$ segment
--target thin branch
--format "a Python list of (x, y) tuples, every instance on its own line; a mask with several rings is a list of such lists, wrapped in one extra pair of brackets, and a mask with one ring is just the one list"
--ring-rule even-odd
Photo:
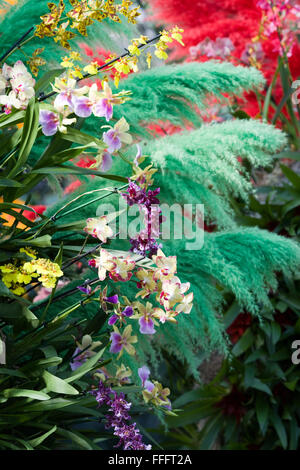
[(31, 27), (17, 42), (13, 44), (10, 49), (3, 54), (0, 58), (0, 62), (1, 62), (10, 55), (11, 52), (18, 47), (23, 40), (29, 35), (34, 28), (35, 27)]
[[(126, 50), (126, 52), (116, 58), (111, 60), (103, 65), (98, 67), (97, 70), (99, 72), (114, 64), (114, 63), (127, 56), (132, 56), (128, 50)], [(44, 92), (41, 92), (38, 98), (38, 101), (41, 102), (57, 94), (57, 92), (53, 91), (45, 95)], [(153, 38), (148, 40), (145, 44), (141, 44), (137, 46), (140, 49), (157, 40), (161, 37), (161, 33)], [(79, 82), (82, 80), (95, 76), (97, 74), (93, 74), (85, 73), (82, 78), (77, 78), (76, 81)]]

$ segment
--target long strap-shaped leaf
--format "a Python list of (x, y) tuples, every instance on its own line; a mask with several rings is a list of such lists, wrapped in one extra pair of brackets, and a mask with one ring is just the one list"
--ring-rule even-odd
[(18, 173), (19, 169), (23, 167), (26, 162), (36, 138), (38, 130), (39, 120), (39, 104), (35, 102), (35, 98), (32, 98), (29, 103), (26, 112), (25, 116), (23, 129), (19, 152), (16, 164), (14, 168), (10, 171), (9, 177), (12, 178)]

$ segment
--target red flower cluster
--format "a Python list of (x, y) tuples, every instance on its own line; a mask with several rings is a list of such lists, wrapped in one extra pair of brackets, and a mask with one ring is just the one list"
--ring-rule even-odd
[(250, 314), (248, 313), (242, 313), (237, 316), (237, 317), (227, 330), (226, 330), (233, 345), (234, 344), (235, 344), (244, 333), (247, 329), (252, 323), (252, 318)]
[(247, 410), (243, 404), (247, 400), (247, 396), (242, 392), (238, 388), (234, 384), (229, 394), (223, 397), (215, 406), (221, 409), (223, 415), (235, 417), (237, 423), (240, 423), (241, 419), (245, 414)]
[[(264, 32), (263, 20), (266, 13), (258, 0), (196, 0), (192, 2), (188, 0), (150, 0), (150, 4), (154, 14), (149, 18), (161, 24), (173, 25), (177, 24), (185, 30), (183, 37), (185, 46), (177, 46), (170, 58), (184, 58), (188, 61), (192, 60), (205, 61), (212, 58), (218, 58), (230, 60), (234, 63), (247, 65), (251, 64), (253, 49), (257, 65), (270, 83), (276, 69), (278, 57), (278, 32), (274, 31), (266, 36)], [(294, 45), (289, 61), (290, 68), (294, 81), (300, 74), (300, 48), (299, 43)], [(248, 93), (246, 111), (253, 117), (257, 115), (259, 111), (256, 96)], [(279, 86), (275, 90), (275, 98), (278, 104), (282, 97), (282, 92)], [(222, 50), (226, 45), (228, 49), (227, 53)], [(223, 47), (219, 47), (223, 39)], [(291, 5), (296, 3), (290, 0)]]

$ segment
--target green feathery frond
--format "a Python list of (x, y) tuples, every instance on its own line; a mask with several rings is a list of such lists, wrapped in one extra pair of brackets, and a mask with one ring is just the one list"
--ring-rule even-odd
[(286, 146), (286, 137), (278, 128), (253, 120), (233, 120), (218, 124), (206, 125), (196, 130), (177, 134), (146, 142), (143, 147), (144, 153), (151, 156), (151, 160), (158, 169), (156, 184), (161, 187), (161, 200), (171, 203), (177, 202), (184, 203), (201, 203), (205, 204), (207, 218), (221, 227), (225, 227), (232, 223), (228, 217), (232, 214), (230, 207), (230, 198), (235, 197), (241, 197), (246, 202), (249, 194), (254, 190), (250, 180), (250, 176), (246, 169), (238, 160), (238, 156), (250, 163), (253, 168), (260, 167), (266, 167), (272, 163), (272, 155)]
[[(198, 126), (201, 122), (201, 117), (198, 110), (203, 110), (207, 108), (207, 97), (213, 96), (226, 103), (225, 94), (233, 95), (241, 95), (245, 91), (261, 88), (265, 82), (262, 74), (256, 68), (248, 68), (240, 66), (236, 67), (229, 63), (212, 61), (204, 63), (189, 63), (175, 66), (171, 65), (159, 67), (132, 75), (120, 83), (120, 90), (132, 91), (133, 99), (114, 110), (114, 118), (119, 119), (124, 115), (131, 127), (131, 131), (139, 135), (147, 135), (146, 129), (140, 126), (146, 126), (153, 122), (168, 121), (176, 125), (182, 125), (188, 122)], [(96, 119), (89, 119), (86, 124), (85, 129), (92, 129), (95, 125)]]

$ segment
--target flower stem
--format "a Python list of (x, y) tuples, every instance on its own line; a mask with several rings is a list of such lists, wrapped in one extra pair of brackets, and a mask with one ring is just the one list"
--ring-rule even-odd
[[(26, 43), (21, 44), (24, 39), (33, 31), (34, 27), (31, 27), (17, 42), (12, 45), (10, 49), (3, 54), (0, 58), (0, 62), (1, 62), (12, 54), (14, 51), (16, 49)], [(30, 40), (35, 36), (31, 36), (26, 42), (28, 42), (28, 40)]]
[[(114, 59), (113, 59), (108, 62), (97, 68), (97, 71), (100, 72), (121, 59), (132, 54), (128, 51), (123, 54)], [(38, 101), (41, 102), (55, 95), (57, 92), (53, 91), (45, 95), (43, 92), (39, 94)], [(145, 44), (141, 44), (137, 46), (140, 49), (157, 40), (161, 37), (161, 33), (153, 38), (148, 40)], [(95, 76), (95, 74), (91, 75), (93, 74), (85, 73), (82, 78), (77, 78), (76, 81), (79, 82), (82, 80)]]

